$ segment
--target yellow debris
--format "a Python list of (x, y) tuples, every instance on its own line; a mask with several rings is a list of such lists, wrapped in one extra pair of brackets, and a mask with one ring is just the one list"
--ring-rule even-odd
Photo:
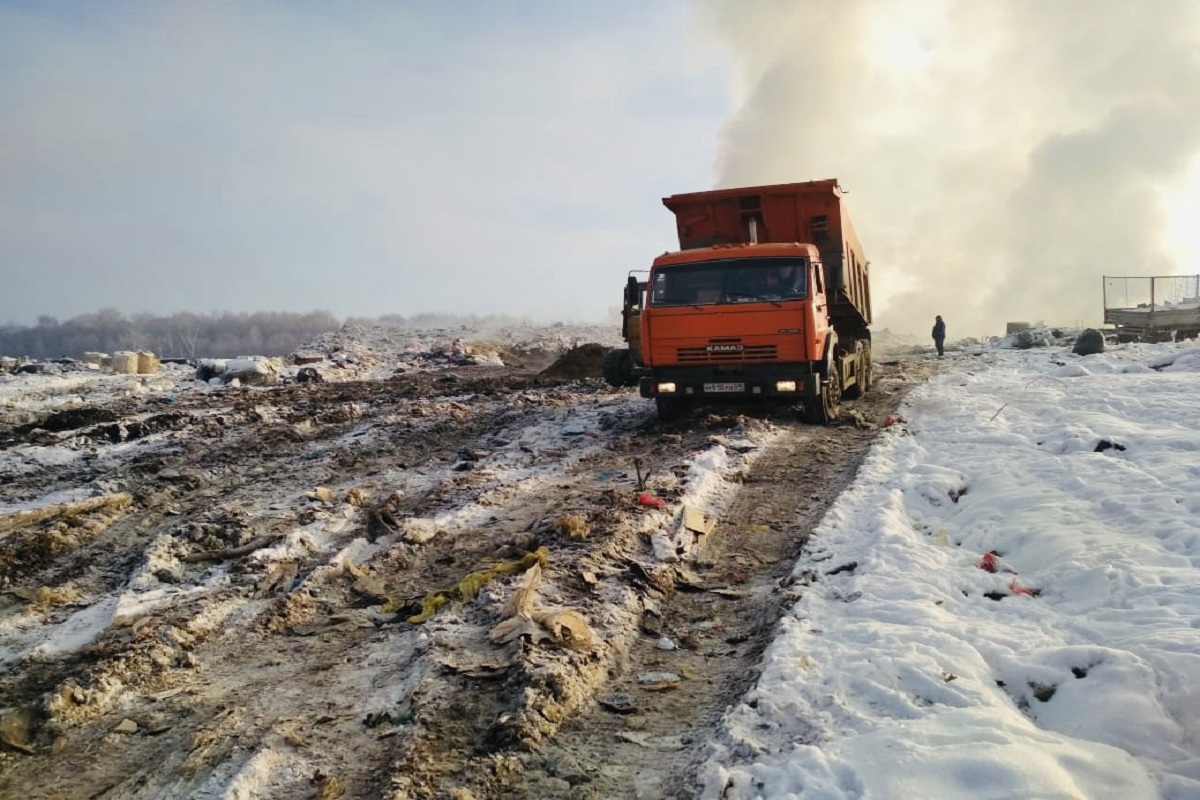
[[(501, 562), (489, 568), (470, 573), (464, 577), (452, 588), (430, 592), (422, 600), (420, 612), (407, 620), (413, 624), (420, 624), (426, 621), (441, 608), (453, 599), (464, 601), (472, 600), (484, 586), (499, 576), (523, 572), (536, 565), (543, 566), (548, 562), (548, 549), (543, 546), (519, 559), (510, 561)], [(384, 613), (394, 613), (405, 605), (404, 601), (391, 597), (384, 605), (382, 609)]]
[(567, 535), (574, 539), (583, 539), (590, 535), (590, 527), (586, 519), (582, 516), (569, 514), (564, 514), (557, 519), (554, 524), (555, 531), (561, 535)]

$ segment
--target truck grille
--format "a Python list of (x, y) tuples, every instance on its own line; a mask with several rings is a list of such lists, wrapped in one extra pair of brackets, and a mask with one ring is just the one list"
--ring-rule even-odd
[(677, 348), (677, 360), (681, 363), (739, 363), (777, 360), (777, 346), (772, 344), (764, 345), (743, 345), (739, 351), (731, 352), (712, 352), (707, 346)]

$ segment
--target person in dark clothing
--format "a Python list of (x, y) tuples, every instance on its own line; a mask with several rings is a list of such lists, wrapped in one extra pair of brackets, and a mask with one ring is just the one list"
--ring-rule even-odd
[(932, 329), (932, 337), (935, 343), (938, 356), (944, 356), (944, 343), (946, 331), (945, 324), (941, 316), (937, 315), (935, 319), (935, 323)]

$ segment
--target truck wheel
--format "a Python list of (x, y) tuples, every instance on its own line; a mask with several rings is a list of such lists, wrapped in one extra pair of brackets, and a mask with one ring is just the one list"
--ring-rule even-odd
[(829, 372), (828, 379), (822, 383), (820, 397), (809, 408), (809, 419), (816, 424), (828, 425), (836, 421), (840, 413), (840, 405), (842, 397), (842, 382), (839, 368), (833, 367)]
[(859, 342), (856, 347), (855, 360), (855, 384), (844, 388), (842, 396), (846, 399), (857, 399), (869, 389), (872, 379), (872, 368), (869, 344)]
[(619, 387), (634, 385), (632, 357), (630, 351), (624, 347), (607, 351), (602, 358), (601, 369), (603, 378), (610, 386)]
[(685, 416), (688, 409), (687, 403), (676, 398), (666, 397), (660, 395), (655, 397), (656, 409), (659, 419), (663, 421), (672, 421), (677, 420)]

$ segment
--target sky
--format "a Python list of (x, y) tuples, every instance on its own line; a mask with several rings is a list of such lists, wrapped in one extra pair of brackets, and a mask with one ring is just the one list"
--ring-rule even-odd
[(1100, 800), (1183, 800), (1200, 796), (1200, 513), (1197, 414), (1200, 408), (1200, 346), (1195, 341), (1166, 345), (1131, 344), (1081, 358), (1067, 348), (950, 350), (944, 370), (913, 392), (813, 534), (793, 573), (802, 595), (784, 616), (776, 639), (766, 652), (757, 685), (725, 715), (704, 768), (704, 798), (842, 800), (861, 798)]
[(1102, 275), (1200, 273), (1200, 7), (1189, 0), (1159, 0), (1152, 13), (1116, 0), (967, 2), (963, 0), (765, 0), (750, 5), (733, 0), (408, 4), (57, 2), (0, 2), (0, 262), (5, 276), (0, 322), (32, 323), (42, 313), (62, 319), (108, 307), (127, 312), (328, 310), (340, 317), (427, 313), (508, 314), (539, 320), (610, 320), (627, 274), (674, 245), (674, 224), (660, 198), (708, 188), (836, 177), (840, 180), (872, 268), (877, 327), (924, 333), (935, 313), (946, 317), (952, 337), (1002, 333), (1005, 321), (1098, 324)]

